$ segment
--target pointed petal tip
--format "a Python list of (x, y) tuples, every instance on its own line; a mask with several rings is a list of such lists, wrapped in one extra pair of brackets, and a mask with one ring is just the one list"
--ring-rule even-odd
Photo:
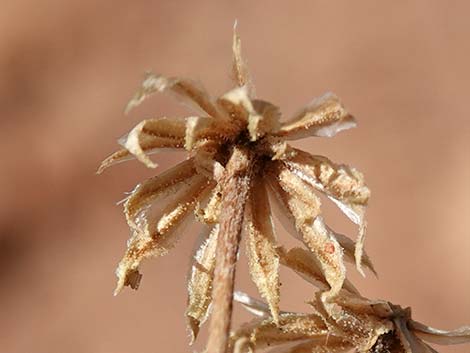
[(358, 271), (361, 275), (361, 276), (365, 278), (366, 276), (366, 275), (363, 268), (362, 269), (362, 265), (358, 264), (360, 265), (356, 265), (356, 267)]
[(357, 122), (353, 116), (348, 114), (340, 121), (335, 124), (330, 126), (326, 126), (323, 128), (318, 129), (317, 134), (316, 132), (315, 136), (320, 137), (326, 137), (328, 138), (336, 136), (339, 133), (343, 131), (349, 130), (357, 127)]
[(115, 272), (117, 279), (117, 281), (115, 289), (113, 294), (116, 296), (120, 293), (126, 284), (125, 275), (123, 277), (123, 273), (121, 270), (121, 264), (119, 264)]
[(95, 172), (96, 175), (100, 175), (101, 174), (107, 169), (115, 163), (110, 162), (110, 156), (101, 162), (101, 163)]
[(190, 336), (190, 340), (189, 345), (192, 346), (195, 342), (199, 333), (200, 327), (200, 321), (189, 315), (187, 315), (187, 325), (189, 330)]
[(114, 164), (109, 160), (111, 159), (113, 155), (111, 155), (101, 162), (101, 163), (97, 169), (95, 173), (96, 175), (100, 175), (101, 174), (107, 169)]
[(131, 101), (127, 103), (123, 111), (123, 113), (124, 115), (128, 115), (133, 108), (135, 107), (135, 103), (132, 101)]
[(379, 276), (378, 273), (375, 268), (372, 262), (370, 261), (367, 267), (373, 274), (377, 280), (378, 278), (379, 280)]
[(129, 151), (134, 155), (136, 159), (142, 163), (148, 168), (154, 169), (158, 167), (158, 164), (152, 161), (148, 155), (142, 150), (140, 146), (134, 146), (126, 143), (125, 148)]
[(122, 281), (118, 281), (118, 285), (117, 283), (115, 290), (114, 288), (113, 296), (116, 297), (122, 290), (123, 286), (120, 282)]
[(361, 274), (361, 276), (365, 278), (366, 276), (363, 265), (363, 257), (362, 250), (361, 248), (358, 252), (358, 248), (356, 245), (355, 262), (356, 267), (357, 271)]
[(347, 127), (343, 130), (346, 130), (352, 128), (356, 128), (358, 126), (358, 122), (356, 118), (353, 115), (349, 114), (343, 119), (348, 122), (348, 127)]
[(141, 97), (136, 96), (138, 95), (134, 95), (127, 103), (123, 110), (123, 115), (127, 116), (133, 109), (140, 105), (143, 100), (145, 100)]

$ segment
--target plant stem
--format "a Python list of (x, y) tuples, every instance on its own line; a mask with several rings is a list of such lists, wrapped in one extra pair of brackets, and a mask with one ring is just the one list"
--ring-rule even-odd
[(243, 222), (245, 205), (250, 185), (252, 165), (250, 152), (245, 149), (235, 148), (226, 166), (226, 172), (223, 182), (224, 187), (222, 192), (221, 211), (219, 223), (220, 225), (216, 251), (216, 263), (212, 295), (212, 310), (207, 349), (207, 353), (226, 353), (229, 336), (232, 314), (232, 305), (236, 263)]

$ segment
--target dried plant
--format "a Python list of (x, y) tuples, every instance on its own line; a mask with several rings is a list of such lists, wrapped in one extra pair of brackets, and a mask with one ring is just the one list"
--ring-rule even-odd
[[(166, 149), (185, 149), (189, 157), (174, 167), (137, 185), (125, 200), (124, 210), (131, 232), (126, 252), (116, 271), (118, 279), (116, 295), (125, 285), (137, 289), (141, 278), (139, 267), (143, 259), (167, 254), (180, 238), (187, 223), (195, 219), (204, 225), (202, 241), (194, 256), (188, 283), (188, 303), (186, 314), (193, 342), (206, 318), (212, 314), (207, 347), (208, 353), (225, 353), (228, 348), (237, 353), (288, 343), (294, 344), (278, 352), (344, 352), (351, 349), (367, 353), (436, 352), (420, 339), (440, 343), (457, 343), (469, 341), (469, 328), (447, 332), (433, 329), (411, 320), (411, 311), (384, 301), (372, 301), (362, 297), (352, 283), (346, 278), (344, 261), (354, 262), (363, 275), (363, 265), (375, 273), (372, 263), (363, 249), (365, 230), (364, 214), (370, 194), (361, 173), (349, 166), (336, 164), (322, 156), (312, 155), (289, 145), (287, 141), (307, 137), (331, 137), (339, 132), (356, 126), (355, 120), (345, 109), (337, 97), (331, 93), (314, 100), (290, 119), (282, 121), (279, 107), (256, 97), (241, 51), (240, 39), (234, 30), (233, 45), (233, 76), (235, 88), (213, 100), (200, 84), (191, 80), (148, 74), (140, 89), (127, 105), (126, 111), (133, 109), (154, 93), (163, 92), (170, 93), (195, 110), (195, 115), (184, 118), (161, 117), (142, 121), (120, 140), (122, 148), (103, 161), (99, 173), (111, 165), (135, 158), (151, 169), (157, 166), (149, 155)], [(260, 318), (243, 326), (229, 337), (234, 289), (235, 268), (242, 232), (245, 236), (251, 277), (266, 303), (239, 294), (238, 299)], [(319, 288), (312, 303), (313, 314), (279, 312), (279, 268), (282, 263)], [(359, 229), (356, 242), (346, 236), (335, 232), (325, 224), (321, 214), (321, 203), (317, 192), (327, 196)], [(286, 252), (278, 243), (272, 219), (273, 213), (304, 246)]]
[[(236, 293), (234, 298), (259, 318), (243, 325), (231, 335), (230, 352), (239, 353), (253, 352), (268, 347), (275, 347), (271, 352), (281, 353), (322, 352), (348, 352), (352, 350), (363, 353), (437, 353), (425, 341), (442, 345), (466, 343), (470, 342), (470, 327), (466, 326), (452, 331), (439, 330), (422, 324), (412, 319), (410, 307), (405, 309), (384, 300), (372, 300), (362, 297), (354, 287), (345, 286), (338, 295), (330, 301), (330, 310), (326, 311), (321, 296), (321, 291), (317, 292), (314, 300), (309, 303), (312, 310), (311, 314), (287, 312), (281, 312), (277, 320), (273, 319), (267, 305), (240, 292)], [(314, 284), (323, 291), (329, 284), (321, 274), (321, 270), (314, 261), (305, 261), (307, 254), (303, 253), (303, 249), (293, 249), (286, 253), (281, 249), (280, 254), (284, 264), (306, 279), (315, 278)]]
[[(271, 218), (271, 208), (278, 210), (279, 218), (285, 218), (294, 235), (304, 243), (319, 264), (331, 289), (322, 296), (325, 301), (339, 293), (345, 278), (343, 252), (346, 260), (355, 261), (360, 272), (365, 228), (364, 212), (370, 193), (364, 183), (362, 174), (349, 166), (336, 164), (321, 156), (316, 156), (289, 146), (286, 141), (310, 136), (330, 137), (341, 131), (355, 127), (356, 123), (335, 95), (330, 93), (314, 100), (291, 119), (282, 122), (279, 108), (268, 102), (255, 98), (245, 64), (241, 56), (240, 40), (234, 30), (233, 53), (233, 74), (236, 87), (214, 101), (200, 85), (187, 79), (171, 78), (149, 74), (140, 89), (127, 106), (127, 111), (137, 106), (153, 93), (166, 92), (173, 94), (196, 109), (198, 115), (185, 118), (160, 118), (144, 120), (120, 141), (123, 148), (110, 156), (102, 163), (99, 172), (112, 165), (134, 157), (150, 168), (157, 167), (148, 155), (163, 149), (187, 149), (189, 158), (173, 168), (138, 185), (124, 202), (125, 214), (132, 233), (127, 250), (117, 269), (118, 282), (116, 294), (126, 285), (137, 289), (141, 276), (137, 269), (143, 259), (166, 254), (175, 244), (182, 233), (182, 228), (193, 212), (199, 221), (212, 227), (196, 255), (189, 282), (189, 296), (187, 314), (194, 339), (208, 314), (209, 307), (212, 302), (212, 320), (208, 347), (213, 351), (223, 352), (226, 345), (230, 323), (235, 265), (243, 223), (246, 231), (247, 247), (251, 276), (263, 298), (267, 299), (274, 321), (278, 320), (279, 292), (279, 266), (276, 237)], [(359, 226), (359, 236), (355, 246), (351, 239), (335, 234), (322, 220), (317, 190), (324, 194), (337, 205), (346, 216)], [(365, 264), (373, 270), (369, 260)]]

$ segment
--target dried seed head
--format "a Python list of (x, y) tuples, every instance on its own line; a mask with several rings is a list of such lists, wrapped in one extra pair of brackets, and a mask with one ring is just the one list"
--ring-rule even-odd
[[(312, 314), (280, 312), (279, 325), (277, 327), (266, 305), (241, 293), (237, 295), (236, 299), (242, 298), (242, 305), (250, 306), (250, 311), (258, 313), (259, 318), (243, 325), (232, 333), (231, 338), (232, 351), (238, 353), (255, 352), (268, 346), (280, 346), (274, 351), (278, 353), (297, 352), (348, 352), (353, 349), (358, 352), (371, 353), (429, 353), (437, 352), (424, 341), (444, 345), (466, 343), (470, 343), (470, 327), (466, 326), (452, 331), (438, 330), (424, 325), (413, 320), (409, 308), (405, 309), (384, 301), (367, 299), (355, 293), (344, 290), (333, 301), (337, 308), (336, 315), (330, 315), (326, 310), (318, 292), (316, 298), (311, 302)], [(237, 344), (240, 340), (244, 345)], [(291, 343), (287, 347), (284, 343)]]
[[(337, 133), (355, 126), (354, 120), (334, 94), (329, 93), (311, 103), (292, 118), (283, 123), (280, 110), (277, 106), (255, 97), (252, 82), (242, 55), (240, 38), (234, 29), (233, 46), (233, 75), (235, 87), (216, 99), (212, 99), (200, 84), (191, 80), (148, 74), (141, 87), (126, 107), (127, 113), (153, 94), (163, 92), (174, 95), (195, 112), (188, 118), (155, 118), (142, 121), (121, 140), (122, 148), (102, 162), (99, 172), (114, 164), (135, 158), (151, 169), (157, 167), (150, 154), (169, 149), (185, 149), (191, 157), (173, 168), (138, 185), (125, 201), (125, 213), (131, 232), (127, 250), (117, 269), (118, 281), (116, 292), (128, 285), (136, 289), (141, 276), (137, 270), (144, 259), (165, 254), (175, 246), (187, 221), (195, 219), (217, 229), (223, 214), (229, 212), (222, 207), (226, 198), (232, 197), (229, 181), (245, 172), (246, 192), (234, 197), (246, 197), (237, 204), (247, 207), (237, 221), (242, 222), (245, 213), (245, 231), (251, 276), (263, 298), (267, 301), (275, 323), (282, 324), (279, 309), (279, 261), (287, 261), (312, 280), (319, 276), (325, 277), (325, 302), (338, 295), (342, 287), (353, 290), (353, 286), (345, 280), (345, 267), (342, 258), (351, 261), (353, 241), (337, 234), (325, 224), (321, 215), (321, 205), (316, 192), (325, 193), (360, 229), (360, 237), (356, 244), (355, 255), (357, 266), (360, 272), (365, 224), (364, 213), (369, 197), (369, 192), (360, 173), (348, 166), (335, 164), (324, 157), (314, 156), (289, 146), (287, 141), (309, 136), (332, 137)], [(212, 273), (222, 261), (216, 260), (215, 230), (196, 254), (188, 286), (189, 294), (187, 315), (194, 338), (207, 315), (209, 305), (213, 299), (211, 291)], [(286, 258), (280, 260), (276, 236), (271, 215), (275, 209), (281, 209), (275, 216), (287, 219), (291, 224), (292, 234), (303, 242), (306, 248), (299, 259)], [(245, 151), (246, 168), (228, 168), (229, 161), (237, 161), (236, 152)], [(315, 271), (305, 271), (302, 261), (315, 262)], [(372, 268), (370, 260), (364, 256), (366, 266)]]

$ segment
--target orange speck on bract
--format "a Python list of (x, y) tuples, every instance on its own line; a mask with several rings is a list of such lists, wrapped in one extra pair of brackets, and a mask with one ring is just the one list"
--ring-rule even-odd
[(335, 247), (333, 243), (330, 242), (325, 245), (325, 252), (327, 252), (329, 254), (333, 254), (335, 251)]

